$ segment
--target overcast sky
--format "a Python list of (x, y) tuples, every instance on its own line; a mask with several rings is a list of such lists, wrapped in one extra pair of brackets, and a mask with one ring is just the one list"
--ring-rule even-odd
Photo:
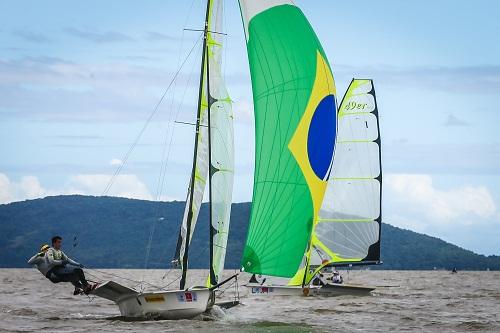
[[(195, 115), (197, 77), (200, 58), (199, 33), (182, 30), (202, 28), (204, 1), (82, 1), (0, 1), (0, 204), (50, 195), (75, 193), (99, 195), (103, 193), (110, 176), (118, 167), (180, 65), (184, 63), (179, 75), (110, 191), (111, 195), (150, 199), (184, 199), (192, 162), (193, 128), (172, 121), (193, 122)], [(500, 255), (500, 154), (499, 141), (500, 55), (500, 3), (494, 0), (469, 2), (445, 1), (303, 1), (297, 1), (317, 32), (332, 65), (339, 94), (343, 93), (352, 77), (374, 78), (379, 105), (382, 132), (384, 181), (383, 222), (436, 236), (480, 253)], [(243, 31), (236, 0), (227, 1), (224, 31), (227, 35), (224, 68), (228, 89), (234, 101), (236, 148), (236, 174), (234, 202), (251, 201), (253, 165), (253, 128), (251, 88)], [(168, 161), (165, 184), (158, 189), (162, 161)]]

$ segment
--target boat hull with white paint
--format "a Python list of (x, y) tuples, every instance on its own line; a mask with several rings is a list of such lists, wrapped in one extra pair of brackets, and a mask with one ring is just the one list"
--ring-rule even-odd
[(253, 296), (310, 296), (316, 294), (320, 288), (319, 286), (314, 286), (306, 287), (298, 286), (276, 285), (263, 285), (256, 283), (250, 283), (243, 286), (245, 286), (249, 290), (249, 294)]
[(203, 287), (196, 287), (185, 290), (174, 290), (150, 292), (141, 293), (112, 281), (109, 281), (92, 290), (91, 294), (113, 301), (118, 305), (122, 317), (130, 319), (188, 319), (193, 318), (205, 312), (210, 304), (212, 299), (213, 292), (208, 289)]
[(249, 294), (253, 296), (317, 296), (328, 297), (348, 295), (355, 296), (366, 296), (371, 295), (371, 293), (376, 287), (347, 284), (341, 284), (329, 283), (319, 286), (312, 285), (304, 288), (301, 286), (273, 285), (263, 285), (251, 283), (244, 286), (249, 289)]
[(371, 295), (371, 292), (376, 289), (375, 287), (358, 285), (347, 284), (327, 283), (320, 288), (315, 294), (319, 296), (323, 296), (327, 297), (348, 295), (353, 296), (367, 296)]

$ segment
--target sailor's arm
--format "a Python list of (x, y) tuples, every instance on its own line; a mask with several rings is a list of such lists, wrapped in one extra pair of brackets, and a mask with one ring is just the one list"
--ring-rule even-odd
[(36, 254), (27, 261), (28, 265), (36, 265), (39, 260), (40, 256), (41, 253), (38, 253)]
[(68, 263), (75, 266), (81, 266), (81, 264), (75, 261), (70, 258), (63, 252), (62, 253), (62, 258), (65, 263)]

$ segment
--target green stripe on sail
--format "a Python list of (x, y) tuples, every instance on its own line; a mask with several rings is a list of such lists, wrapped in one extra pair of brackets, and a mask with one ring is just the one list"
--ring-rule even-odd
[(250, 224), (241, 264), (243, 269), (248, 272), (285, 277), (292, 277), (296, 272), (303, 257), (310, 237), (314, 215), (313, 203), (310, 191), (302, 171), (288, 147), (307, 106), (315, 79), (318, 52), (326, 59), (322, 48), (312, 28), (298, 7), (290, 5), (282, 5), (273, 7), (258, 14), (250, 20), (248, 28), (248, 53), (251, 72), (254, 102), (256, 147), (253, 201)]

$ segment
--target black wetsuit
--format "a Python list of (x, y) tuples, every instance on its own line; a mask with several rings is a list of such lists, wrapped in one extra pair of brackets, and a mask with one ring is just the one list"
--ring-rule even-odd
[(89, 285), (85, 277), (83, 270), (79, 267), (73, 265), (67, 264), (69, 265), (64, 265), (56, 266), (51, 269), (47, 272), (46, 276), (50, 281), (54, 283), (65, 282), (69, 282), (73, 284), (75, 288), (79, 288), (83, 289)]

